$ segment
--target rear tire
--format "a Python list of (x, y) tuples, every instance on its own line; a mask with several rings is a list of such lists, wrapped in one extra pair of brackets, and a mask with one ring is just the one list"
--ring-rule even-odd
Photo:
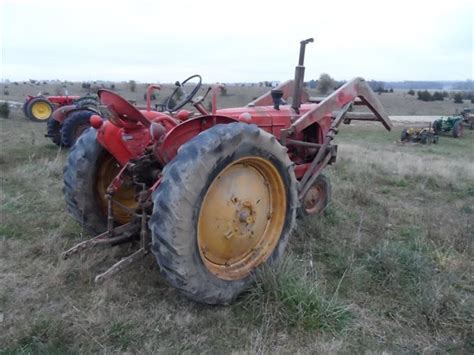
[(59, 146), (62, 146), (61, 135), (61, 123), (54, 119), (54, 118), (50, 117), (48, 120), (47, 125), (47, 133), (48, 137), (52, 140), (53, 143)]
[[(69, 152), (68, 158), (64, 170), (64, 186), (63, 191), (68, 210), (74, 219), (84, 227), (90, 234), (97, 234), (105, 231), (107, 226), (107, 210), (105, 194), (105, 190), (120, 168), (113, 158), (96, 140), (97, 130), (90, 128), (81, 136)], [(127, 187), (127, 180), (123, 186), (113, 195), (115, 199), (133, 209), (136, 205), (135, 194), (133, 187)], [(114, 205), (113, 209), (116, 225), (127, 223), (131, 217), (130, 213)]]
[(454, 124), (452, 133), (454, 138), (459, 138), (463, 136), (463, 126), (461, 121), (459, 121)]
[(404, 128), (401, 133), (401, 134), (400, 138), (402, 142), (407, 141), (409, 136), (408, 131), (408, 129), (406, 128)]
[(42, 97), (37, 97), (32, 99), (27, 103), (26, 108), (26, 114), (29, 119), (36, 122), (46, 122), (50, 118), (52, 114), (54, 109), (52, 104), (46, 99)]
[(92, 96), (84, 96), (86, 97), (82, 97), (74, 101), (74, 104), (81, 108), (90, 108), (88, 107), (97, 108), (98, 106), (98, 102), (96, 97)]
[(95, 112), (88, 110), (81, 110), (79, 111), (75, 111), (66, 116), (63, 122), (61, 129), (61, 140), (64, 147), (72, 147), (84, 131), (90, 127), (90, 118)]
[[(278, 261), (283, 253), (295, 223), (297, 204), (297, 184), (292, 163), (285, 150), (273, 136), (255, 126), (241, 123), (232, 123), (216, 126), (205, 131), (181, 146), (175, 158), (165, 166), (161, 184), (153, 195), (153, 213), (149, 223), (152, 234), (152, 249), (165, 279), (187, 297), (195, 301), (211, 304), (229, 304), (249, 285), (256, 270), (264, 263), (271, 265)], [(245, 198), (247, 184), (242, 184), (243, 195), (228, 196), (232, 191), (221, 190), (222, 194), (213, 195), (218, 206), (226, 204), (240, 213), (236, 206), (242, 201), (242, 206), (251, 206), (252, 223), (266, 225), (264, 232), (233, 232), (234, 221), (227, 220), (217, 207), (212, 223), (202, 217), (209, 205), (209, 194), (220, 183), (226, 183), (227, 172), (238, 166), (244, 171), (254, 169), (265, 179), (267, 166), (278, 175), (277, 181), (282, 185), (282, 190), (273, 190), (272, 181), (260, 190), (260, 179), (251, 180), (259, 187), (256, 204), (260, 202), (259, 196), (271, 196), (271, 202), (283, 198), (286, 206), (285, 210), (272, 209), (268, 215), (260, 212), (268, 200), (264, 199), (260, 206), (255, 206), (255, 201)], [(218, 228), (219, 223), (223, 228), (217, 242), (227, 246), (226, 251), (234, 252), (233, 243), (248, 244), (255, 236), (256, 246), (248, 249), (244, 248), (243, 258), (236, 261), (213, 264), (222, 269), (221, 275), (211, 265), (210, 256), (216, 251), (211, 244), (202, 245), (201, 240), (210, 237), (202, 232), (202, 228)], [(243, 273), (234, 278), (229, 278), (229, 269), (235, 270), (233, 265), (243, 266)], [(246, 161), (262, 161), (262, 167), (256, 168)], [(266, 239), (270, 235), (276, 240), (273, 244)], [(249, 175), (236, 173), (232, 176), (244, 176), (244, 181)], [(273, 191), (282, 191), (282, 194), (274, 194)], [(280, 229), (271, 229), (278, 224)], [(253, 265), (249, 270), (245, 269), (249, 265)], [(279, 233), (266, 233), (277, 230)], [(260, 258), (262, 253), (267, 253), (264, 257)], [(252, 259), (256, 255), (261, 255), (256, 259)], [(224, 238), (231, 239), (228, 243)], [(275, 216), (282, 216), (279, 220)]]

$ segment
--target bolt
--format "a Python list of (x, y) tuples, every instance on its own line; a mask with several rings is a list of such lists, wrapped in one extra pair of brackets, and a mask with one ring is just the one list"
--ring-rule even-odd
[(245, 222), (249, 223), (248, 220), (250, 218), (249, 213), (247, 210), (242, 210), (244, 211), (240, 212), (239, 218), (240, 222), (244, 223)]
[(229, 229), (226, 233), (225, 231), (224, 237), (227, 239), (230, 239), (233, 235), (234, 232), (233, 231)]

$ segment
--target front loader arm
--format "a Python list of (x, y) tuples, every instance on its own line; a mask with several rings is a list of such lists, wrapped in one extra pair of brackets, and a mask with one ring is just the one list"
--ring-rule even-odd
[[(391, 130), (392, 124), (389, 118), (375, 94), (365, 80), (361, 78), (355, 78), (345, 84), (295, 121), (292, 124), (286, 131), (287, 136), (301, 132), (306, 128), (315, 123), (318, 122), (328, 115), (332, 115), (332, 111), (338, 111), (358, 98), (374, 113), (373, 119), (363, 119), (368, 120), (379, 121), (384, 125), (387, 130)], [(357, 116), (349, 117), (350, 120), (357, 120)]]
[[(282, 131), (281, 139), (283, 144), (292, 141), (293, 145), (296, 142), (286, 138), (302, 132), (305, 129), (313, 124), (318, 123), (329, 116), (333, 119), (330, 128), (326, 131), (324, 142), (320, 145), (309, 143), (304, 143), (307, 145), (314, 145), (318, 150), (313, 160), (300, 181), (298, 196), (300, 200), (304, 199), (306, 194), (320, 173), (331, 161), (333, 153), (331, 149), (331, 142), (337, 132), (338, 126), (343, 122), (361, 119), (365, 121), (379, 121), (384, 125), (387, 130), (391, 130), (392, 124), (389, 118), (385, 112), (380, 102), (365, 80), (361, 78), (355, 78), (341, 87), (307, 112), (293, 122), (288, 129)], [(359, 119), (358, 115), (352, 115), (348, 112), (351, 105), (358, 97), (374, 114)]]

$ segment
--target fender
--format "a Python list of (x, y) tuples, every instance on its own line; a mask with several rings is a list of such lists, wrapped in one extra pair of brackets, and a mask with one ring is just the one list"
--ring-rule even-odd
[(97, 140), (118, 162), (122, 167), (132, 159), (137, 157), (144, 152), (146, 148), (151, 142), (151, 136), (148, 128), (140, 126), (134, 129), (128, 129), (116, 126), (109, 121), (105, 121), (97, 132)]
[(86, 110), (90, 111), (94, 113), (99, 113), (98, 111), (88, 107), (87, 108), (83, 107), (83, 108), (79, 107), (76, 105), (66, 105), (68, 106), (63, 106), (58, 108), (53, 112), (52, 117), (55, 120), (61, 123), (62, 124), (68, 115), (71, 113), (82, 110)]
[(200, 133), (218, 124), (226, 124), (241, 121), (230, 117), (218, 115), (206, 115), (187, 120), (175, 127), (166, 134), (161, 144), (155, 147), (155, 156), (164, 164), (165, 164), (172, 160), (176, 155), (179, 147), (196, 136)]

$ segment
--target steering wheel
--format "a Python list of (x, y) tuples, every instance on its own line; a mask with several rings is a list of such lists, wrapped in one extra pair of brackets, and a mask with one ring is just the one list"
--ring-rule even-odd
[[(170, 112), (179, 110), (192, 100), (192, 98), (196, 95), (200, 88), (202, 84), (202, 79), (200, 75), (193, 75), (188, 78), (181, 83), (176, 82), (176, 87), (173, 92), (168, 98), (166, 102), (166, 110)], [(198, 82), (192, 91), (188, 94), (185, 89), (186, 83), (196, 78), (198, 78)], [(177, 102), (172, 106), (174, 102), (174, 98), (177, 94), (179, 90), (183, 94), (184, 98)]]

